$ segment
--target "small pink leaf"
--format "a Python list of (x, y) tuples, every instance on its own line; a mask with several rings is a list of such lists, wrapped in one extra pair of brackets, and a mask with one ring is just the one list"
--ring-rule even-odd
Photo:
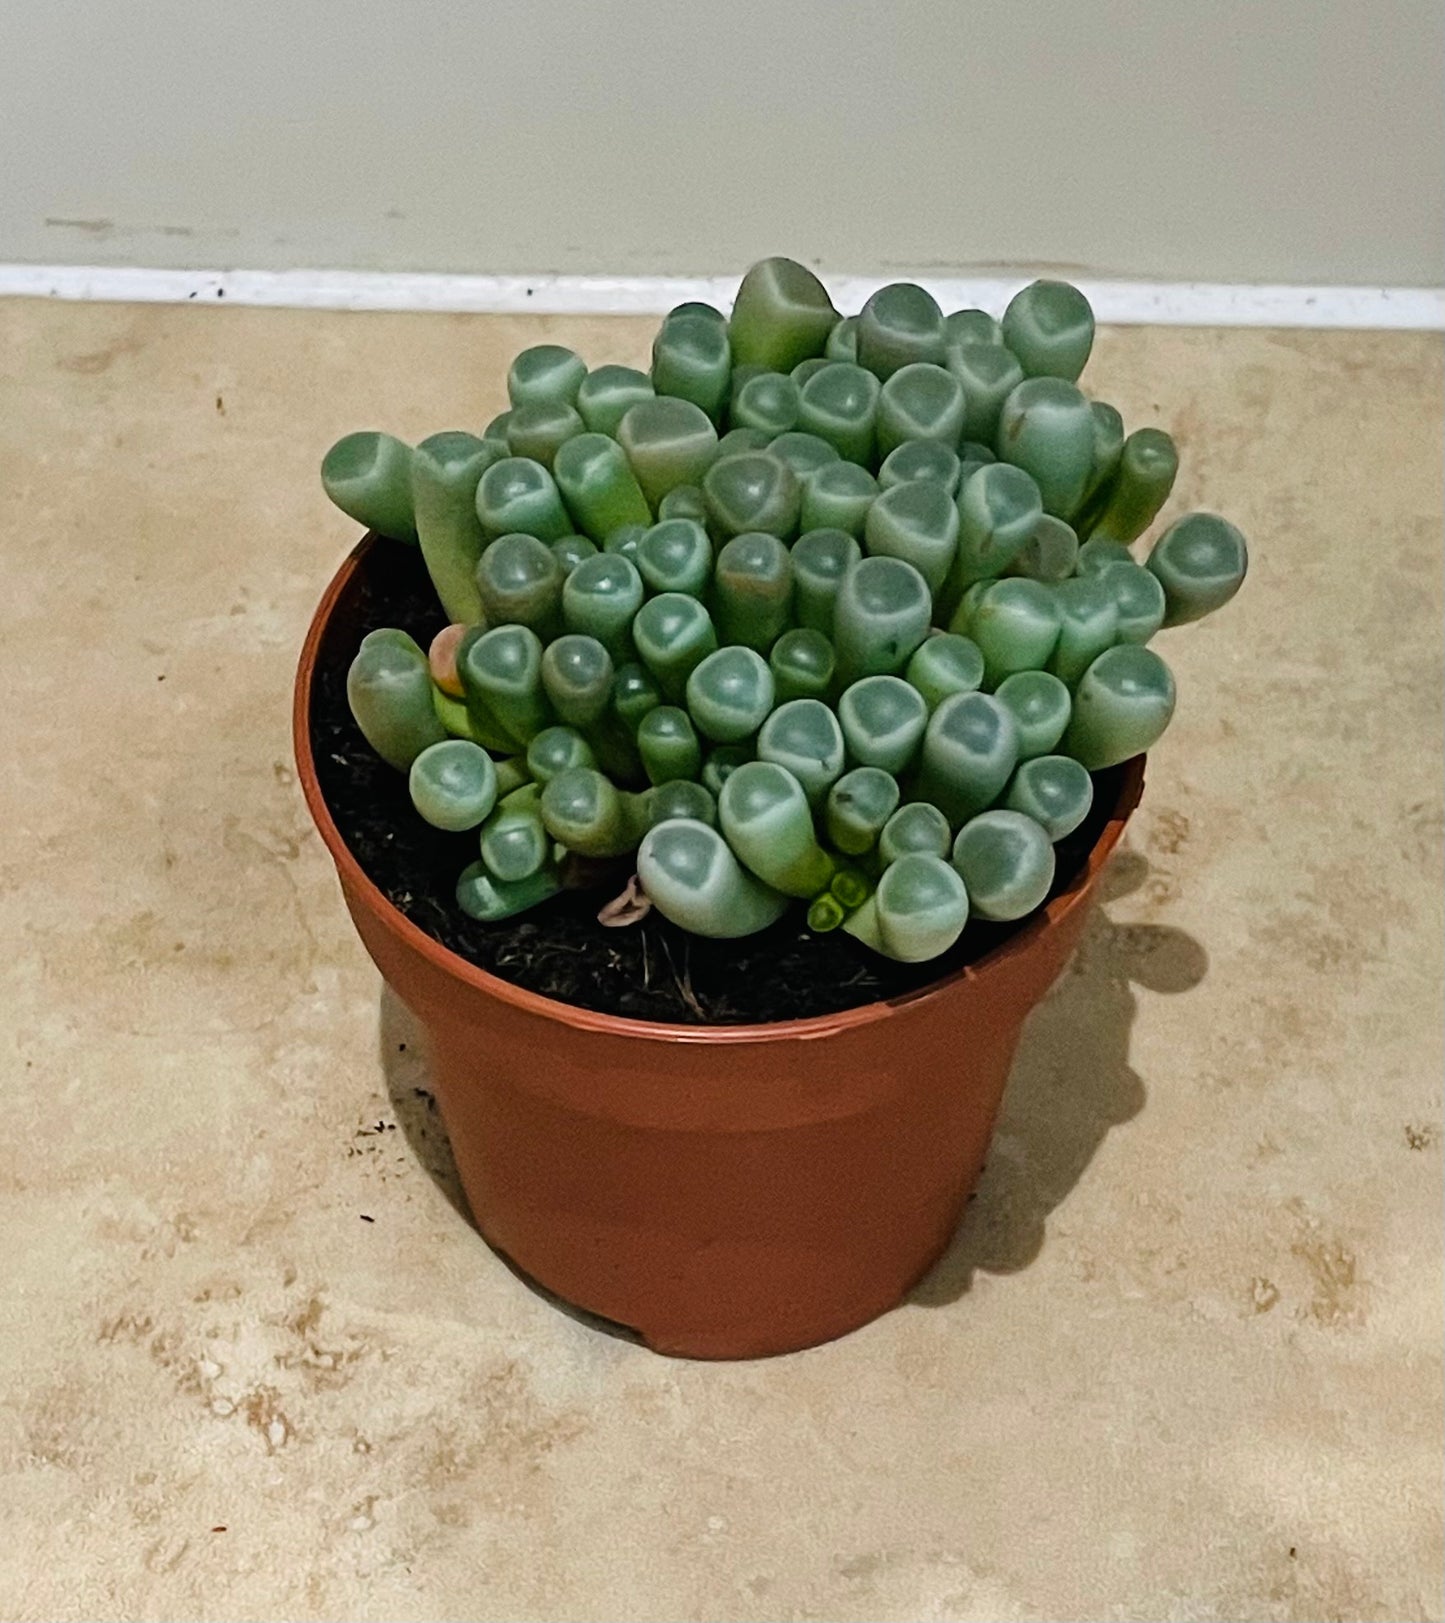
[(469, 628), (461, 624), (453, 624), (445, 627), (436, 635), (430, 646), (428, 657), (433, 680), (443, 692), (454, 698), (465, 698), (465, 692), (461, 684), (457, 669), (456, 660), (460, 640)]

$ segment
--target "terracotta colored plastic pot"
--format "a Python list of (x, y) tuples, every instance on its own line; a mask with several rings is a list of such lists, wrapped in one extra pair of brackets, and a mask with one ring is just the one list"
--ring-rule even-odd
[(894, 1306), (946, 1248), (982, 1165), (1023, 1023), (1077, 945), (1095, 882), (1143, 788), (1142, 759), (1126, 768), (1117, 806), (1077, 880), (995, 952), (918, 993), (826, 1017), (757, 1026), (683, 1027), (612, 1017), (551, 1001), (491, 976), (441, 946), (387, 902), (343, 843), (318, 787), (308, 729), (313, 670), (328, 635), (357, 640), (353, 602), (365, 541), (343, 565), (321, 602), (302, 651), (294, 702), (295, 750), (307, 803), (335, 863), (351, 917), (382, 975), (429, 1031), (438, 1099), (471, 1209), (484, 1236), (519, 1267), (565, 1300), (633, 1329), (656, 1351), (705, 1358), (749, 1358), (802, 1348), (848, 1332)]

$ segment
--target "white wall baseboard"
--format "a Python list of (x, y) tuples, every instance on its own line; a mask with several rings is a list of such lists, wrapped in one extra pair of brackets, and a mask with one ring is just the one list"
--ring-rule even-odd
[[(109, 302), (225, 302), (240, 305), (348, 310), (578, 314), (656, 314), (686, 300), (700, 299), (727, 307), (738, 277), (412, 274), (331, 270), (184, 270), (138, 267), (0, 264), (0, 297), (38, 297)], [(1080, 279), (1102, 323), (1262, 327), (1445, 330), (1445, 288), (1258, 285)], [(1029, 275), (970, 277), (919, 276), (946, 309), (976, 306), (999, 311)], [(840, 309), (856, 310), (887, 278), (829, 275), (828, 284)]]

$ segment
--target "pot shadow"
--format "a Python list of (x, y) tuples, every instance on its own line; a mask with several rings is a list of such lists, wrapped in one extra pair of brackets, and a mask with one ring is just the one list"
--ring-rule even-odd
[(1208, 970), (1206, 949), (1186, 932), (1164, 925), (1115, 923), (1105, 912), (1108, 903), (1139, 890), (1149, 876), (1149, 864), (1140, 854), (1124, 851), (1117, 854), (1101, 876), (1098, 906), (1093, 908), (1081, 944), (1050, 994), (1029, 1017), (1011, 1072), (984, 1173), (948, 1250), (906, 1298), (917, 1305), (946, 1306), (969, 1290), (976, 1271), (1002, 1275), (1022, 1270), (1037, 1258), (1046, 1239), (1047, 1218), (1073, 1191), (1110, 1129), (1138, 1115), (1147, 1100), (1143, 1081), (1129, 1063), (1130, 1032), (1138, 1006), (1134, 986), (1160, 993), (1183, 993), (1199, 985)]

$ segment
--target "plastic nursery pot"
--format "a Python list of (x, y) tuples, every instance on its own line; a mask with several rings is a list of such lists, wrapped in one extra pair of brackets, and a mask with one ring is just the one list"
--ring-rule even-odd
[(1074, 881), (992, 953), (913, 994), (824, 1017), (757, 1026), (678, 1027), (604, 1015), (549, 1000), (491, 976), (440, 945), (390, 904), (344, 844), (319, 788), (309, 736), (312, 683), (323, 650), (349, 659), (359, 640), (359, 588), (373, 540), (368, 536), (344, 563), (319, 604), (301, 655), (294, 702), (295, 749), (303, 790), (362, 940), (385, 979), (429, 1031), (436, 1092), (471, 1210), (484, 1237), (520, 1269), (566, 1301), (632, 1329), (657, 1352), (705, 1358), (750, 1358), (808, 1347), (857, 1328), (897, 1304), (946, 1248), (984, 1159), (1022, 1025), (1076, 947), (1096, 880), (1142, 792), (1143, 759), (1128, 764), (1108, 822)]

